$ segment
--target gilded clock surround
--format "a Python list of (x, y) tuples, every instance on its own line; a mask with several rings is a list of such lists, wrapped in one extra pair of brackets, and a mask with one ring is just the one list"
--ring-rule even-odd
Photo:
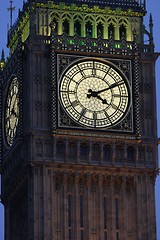
[(106, 128), (116, 124), (122, 120), (128, 111), (130, 104), (130, 89), (129, 84), (127, 80), (123, 74), (112, 64), (103, 60), (96, 58), (86, 58), (74, 63), (66, 69), (61, 78), (59, 85), (59, 96), (63, 107), (66, 112), (71, 118), (79, 124), (86, 127), (97, 128)]
[[(70, 127), (84, 128), (101, 130), (105, 129), (113, 131), (115, 129), (121, 131), (128, 131), (133, 132), (133, 119), (132, 115), (133, 109), (131, 88), (132, 90), (132, 84), (131, 61), (126, 61), (118, 59), (89, 58), (82, 56), (78, 56), (58, 54), (57, 59), (58, 72), (57, 76), (60, 105), (59, 103), (59, 115), (58, 126), (63, 128)], [(93, 97), (93, 89), (98, 91), (102, 88), (110, 88), (106, 91)], [(115, 88), (113, 84), (117, 81), (121, 83), (121, 79), (123, 84)], [(103, 78), (108, 77), (109, 80), (105, 82)], [(75, 77), (77, 83), (73, 85)], [(123, 104), (123, 110), (121, 109), (121, 104)], [(119, 80), (114, 80), (114, 76), (113, 75)], [(107, 71), (111, 72), (107, 75)], [(124, 99), (120, 98), (124, 95)], [(124, 94), (119, 92), (124, 91)], [(113, 97), (115, 93), (116, 97)]]

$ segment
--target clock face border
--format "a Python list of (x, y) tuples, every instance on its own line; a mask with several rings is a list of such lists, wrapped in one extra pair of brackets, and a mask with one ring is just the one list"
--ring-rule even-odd
[[(73, 60), (69, 61), (63, 69), (63, 71), (61, 67), (61, 73), (59, 73), (58, 80), (58, 99), (60, 103), (59, 102), (59, 114), (61, 110), (60, 109), (63, 108), (63, 110), (66, 114), (65, 119), (67, 115), (73, 122), (77, 123), (77, 128), (87, 129), (94, 130), (105, 130), (103, 129), (110, 130), (114, 130), (115, 126), (116, 126), (125, 119), (131, 107), (132, 99), (132, 94), (131, 87), (132, 89), (131, 79), (128, 79), (122, 71), (113, 63), (112, 59), (100, 58), (94, 57), (80, 56), (78, 57), (72, 56), (67, 57)], [(101, 125), (97, 127), (94, 126), (96, 125), (89, 126), (88, 124), (88, 126), (84, 124), (78, 123), (78, 120), (75, 120), (72, 115), (71, 115), (67, 112), (63, 103), (59, 92), (59, 88), (61, 84), (61, 82), (66, 73), (68, 73), (72, 67), (76, 66), (76, 64), (82, 63), (89, 61), (96, 61), (109, 67), (115, 71), (123, 80), (125, 82), (126, 88), (128, 92), (128, 102), (127, 107), (126, 107), (124, 112), (121, 117), (119, 117), (118, 121), (114, 121), (114, 123), (103, 125)], [(65, 123), (63, 127), (69, 127)], [(58, 125), (61, 126), (60, 121), (58, 121)], [(105, 84), (104, 87), (103, 87), (103, 83), (101, 87), (104, 88), (105, 88)], [(101, 82), (102, 83), (104, 81), (100, 80)]]
[(4, 130), (5, 142), (7, 146), (7, 147), (11, 147), (13, 144), (17, 135), (18, 128), (19, 122), (19, 85), (17, 77), (15, 75), (13, 76), (12, 76), (9, 82), (8, 89), (7, 87), (7, 92), (5, 102), (4, 121)]

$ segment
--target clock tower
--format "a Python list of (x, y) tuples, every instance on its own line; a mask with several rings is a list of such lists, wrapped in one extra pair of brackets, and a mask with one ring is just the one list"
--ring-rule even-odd
[(0, 116), (2, 124), (1, 142), (2, 201), (5, 208), (5, 240), (152, 240), (156, 240), (155, 205), (155, 197), (154, 192), (156, 176), (158, 172), (158, 161), (157, 153), (158, 149), (156, 111), (155, 63), (158, 56), (154, 51), (152, 16), (149, 22), (149, 31), (144, 27), (143, 19), (146, 14), (145, 0), (109, 0), (105, 1), (97, 0), (54, 1), (40, 0), (27, 0), (19, 14), (18, 19), (8, 33), (8, 46), (10, 50), (10, 55), (6, 63), (1, 66), (1, 112)]

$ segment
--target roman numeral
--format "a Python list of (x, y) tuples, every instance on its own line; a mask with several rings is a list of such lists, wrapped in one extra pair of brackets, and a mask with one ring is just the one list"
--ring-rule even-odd
[(116, 110), (117, 110), (118, 106), (112, 103), (111, 104), (112, 108)]
[(80, 114), (81, 116), (80, 115), (79, 120), (84, 116), (87, 111), (85, 108), (83, 108)]
[(122, 97), (121, 94), (113, 94), (114, 97), (118, 97), (118, 98)]
[(79, 65), (77, 65), (82, 76), (83, 77), (85, 78), (86, 76), (83, 70), (82, 71)]
[(77, 100), (76, 100), (74, 101), (70, 104), (74, 107), (75, 107), (80, 104), (79, 103)]
[(111, 121), (109, 116), (107, 112), (105, 110), (104, 112), (105, 114), (110, 123), (112, 124), (112, 121)]
[(94, 124), (95, 128), (96, 127), (97, 115), (97, 113), (95, 111), (93, 114)]

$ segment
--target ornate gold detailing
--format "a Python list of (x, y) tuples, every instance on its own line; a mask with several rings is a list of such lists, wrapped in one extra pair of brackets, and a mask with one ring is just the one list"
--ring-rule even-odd
[(35, 2), (34, 7), (46, 8), (47, 6), (48, 5), (50, 9), (53, 9), (67, 11), (71, 11), (87, 13), (89, 12), (103, 14), (115, 15), (119, 14), (125, 16), (142, 16), (145, 14), (143, 13), (130, 10), (132, 9), (124, 10), (120, 9), (113, 10), (109, 7), (101, 8), (98, 6), (89, 7), (87, 4), (83, 4), (80, 6), (79, 6), (75, 4), (68, 5), (62, 2), (60, 2), (58, 6), (58, 4), (49, 4), (49, 5), (45, 3), (36, 3)]

